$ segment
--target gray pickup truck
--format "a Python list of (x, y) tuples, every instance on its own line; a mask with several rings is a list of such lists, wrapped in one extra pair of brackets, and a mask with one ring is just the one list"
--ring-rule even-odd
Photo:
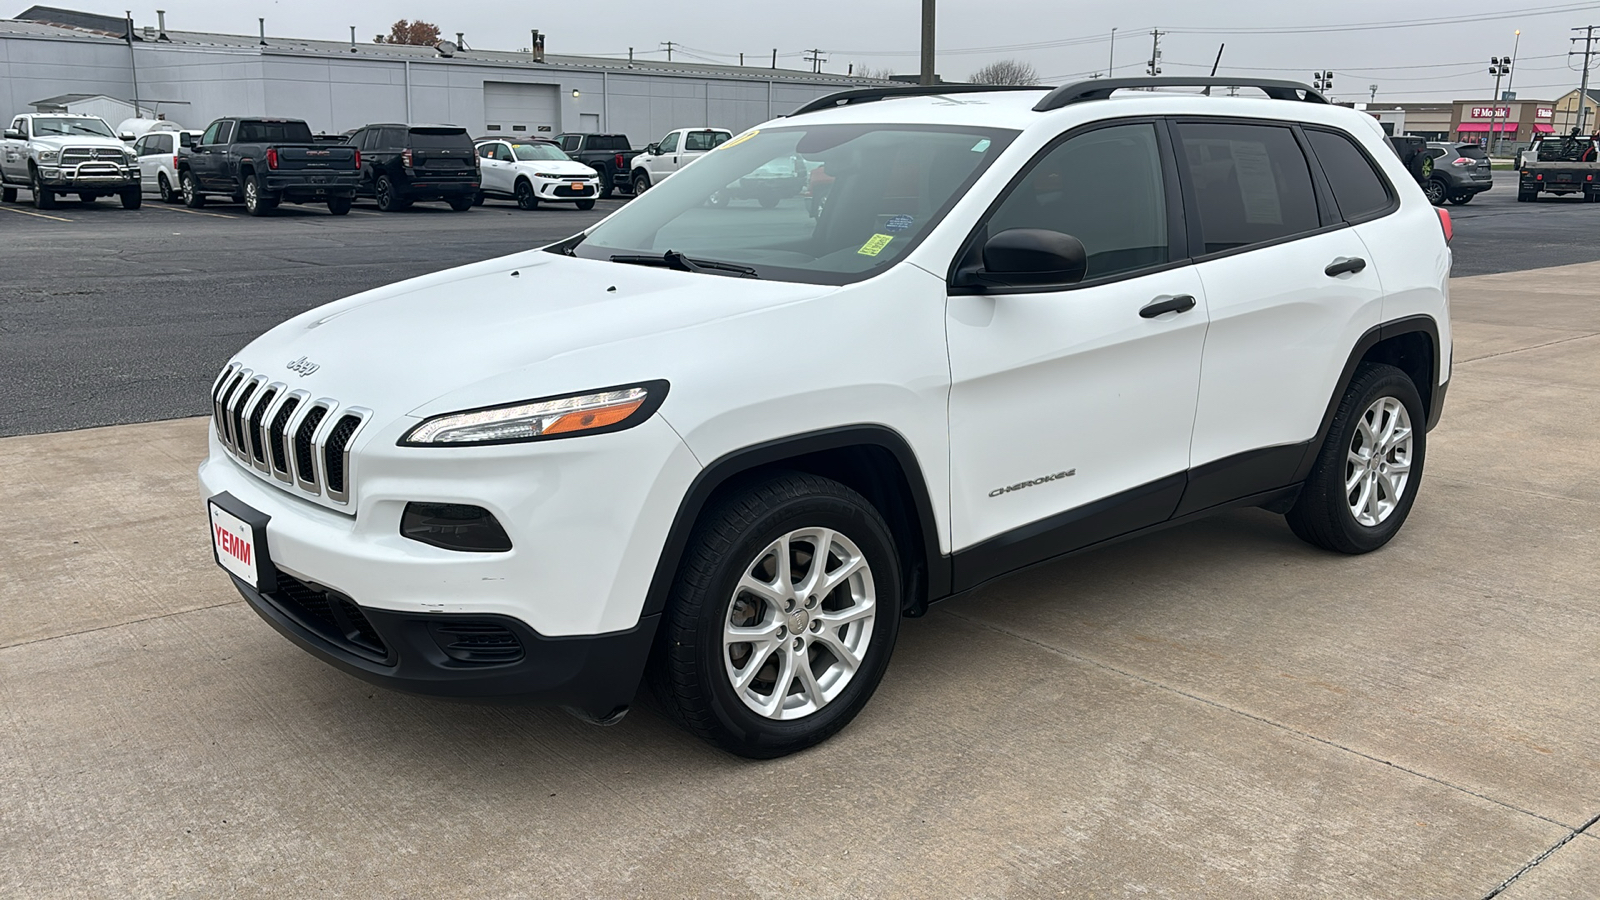
[(1534, 202), (1541, 192), (1560, 195), (1578, 194), (1587, 202), (1600, 202), (1600, 136), (1579, 134), (1576, 128), (1567, 136), (1542, 135), (1530, 148), (1520, 153), (1518, 202)]
[(209, 197), (225, 197), (244, 204), (251, 216), (268, 215), (282, 203), (326, 203), (332, 215), (345, 215), (349, 210), (361, 178), (360, 151), (349, 144), (316, 142), (306, 121), (281, 118), (222, 118), (211, 123), (198, 142), (178, 159), (178, 176), (185, 205), (193, 209), (204, 205)]
[(136, 209), (141, 205), (140, 173), (134, 153), (99, 117), (61, 114), (26, 114), (15, 116), (6, 129), (0, 147), (0, 201), (16, 202), (18, 189), (30, 190), (36, 209), (54, 209), (60, 194), (76, 194), (83, 203), (91, 203), (103, 196), (120, 196), (124, 208)]

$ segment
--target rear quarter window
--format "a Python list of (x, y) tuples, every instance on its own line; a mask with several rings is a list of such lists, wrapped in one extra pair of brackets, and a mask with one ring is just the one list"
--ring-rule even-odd
[(1186, 188), (1198, 213), (1205, 253), (1225, 252), (1311, 232), (1321, 227), (1309, 164), (1292, 131), (1285, 126), (1198, 122), (1181, 122), (1177, 127), (1181, 146), (1180, 159), (1185, 170)]
[(1329, 183), (1342, 216), (1347, 220), (1365, 219), (1382, 213), (1392, 207), (1393, 195), (1387, 183), (1368, 158), (1352, 139), (1342, 134), (1308, 129), (1306, 135)]
[(1488, 154), (1483, 148), (1477, 145), (1469, 145), (1456, 148), (1458, 153), (1462, 157), (1478, 160), (1488, 159)]

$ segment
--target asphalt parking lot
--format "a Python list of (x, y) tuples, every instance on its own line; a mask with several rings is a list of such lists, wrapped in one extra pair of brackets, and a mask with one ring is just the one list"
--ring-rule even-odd
[[(756, 763), (726, 757), (675, 728), (648, 699), (616, 727), (595, 729), (554, 710), (459, 705), (384, 692), (341, 674), (287, 643), (244, 606), (212, 561), (193, 475), (206, 445), (201, 409), (206, 384), (237, 345), (292, 312), (374, 284), (564, 236), (586, 220), (565, 210), (331, 218), (318, 211), (222, 224), (151, 206), (129, 217), (107, 204), (70, 223), (1, 221), (3, 410), (0, 461), (0, 897), (134, 896), (883, 897), (1584, 898), (1600, 883), (1600, 639), (1594, 572), (1600, 557), (1600, 262), (1531, 270), (1510, 261), (1595, 251), (1576, 242), (1544, 250), (1543, 228), (1594, 233), (1600, 207), (1517, 206), (1506, 191), (1458, 209), (1457, 268), (1483, 258), (1509, 267), (1452, 282), (1456, 361), (1444, 421), (1431, 436), (1426, 479), (1407, 528), (1382, 552), (1351, 559), (1313, 551), (1264, 511), (1240, 511), (1020, 574), (906, 622), (886, 680), (857, 722), (829, 742), (787, 759)], [(68, 431), (110, 417), (133, 424)], [(72, 261), (58, 275), (39, 254)]]

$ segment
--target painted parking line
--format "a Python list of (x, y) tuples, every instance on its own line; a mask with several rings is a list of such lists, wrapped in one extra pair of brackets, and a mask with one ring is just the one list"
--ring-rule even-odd
[(0, 209), (20, 214), (64, 222), (70, 222), (74, 220), (61, 217), (43, 214), (29, 210), (20, 209), (9, 206), (0, 206)]
[(182, 213), (228, 219), (241, 218), (238, 216), (207, 212), (172, 206), (152, 206), (149, 208), (177, 213)]

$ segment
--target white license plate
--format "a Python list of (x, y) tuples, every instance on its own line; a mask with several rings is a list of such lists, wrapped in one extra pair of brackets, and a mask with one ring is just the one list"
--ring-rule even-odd
[(224, 510), (214, 503), (209, 503), (213, 542), (216, 559), (223, 568), (253, 587), (259, 588), (259, 576), (258, 572), (259, 556), (251, 526), (243, 520)]

